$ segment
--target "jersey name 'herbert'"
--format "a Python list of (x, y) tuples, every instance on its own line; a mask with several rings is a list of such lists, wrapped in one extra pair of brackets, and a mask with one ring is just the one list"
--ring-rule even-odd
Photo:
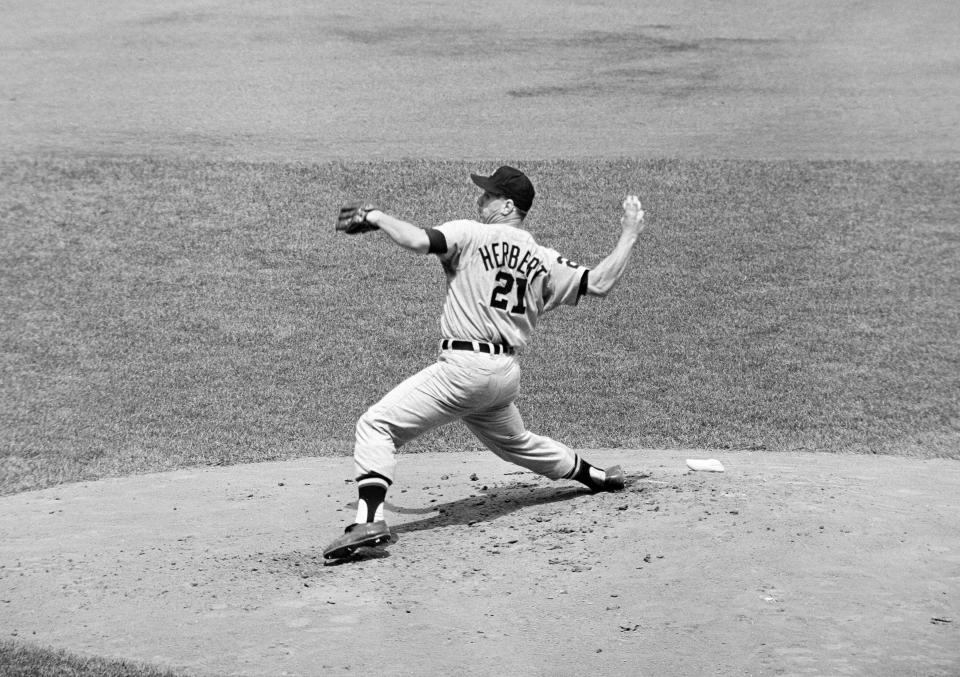
[(532, 255), (529, 250), (523, 252), (523, 256), (521, 258), (521, 248), (516, 245), (504, 241), (481, 246), (477, 249), (486, 270), (509, 268), (518, 272), (531, 281), (541, 274), (549, 272), (538, 257)]

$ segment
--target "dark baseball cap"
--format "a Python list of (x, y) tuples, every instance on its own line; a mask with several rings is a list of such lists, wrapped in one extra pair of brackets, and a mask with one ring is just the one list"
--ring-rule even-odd
[(528, 212), (532, 205), (535, 194), (534, 187), (526, 175), (518, 169), (508, 166), (501, 166), (489, 177), (471, 173), (471, 178), (476, 185), (488, 192), (511, 199), (516, 207), (524, 212)]

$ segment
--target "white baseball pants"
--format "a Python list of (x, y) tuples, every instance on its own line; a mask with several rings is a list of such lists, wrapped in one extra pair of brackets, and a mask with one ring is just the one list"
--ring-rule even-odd
[(505, 460), (552, 479), (559, 479), (573, 470), (576, 455), (570, 448), (548, 437), (536, 435), (526, 430), (520, 413), (514, 402), (519, 393), (520, 369), (514, 356), (447, 350), (441, 352), (438, 361), (401, 383), (363, 414), (357, 422), (354, 458), (357, 478), (372, 471), (393, 481), (396, 468), (395, 452), (399, 447), (432, 428), (460, 419), (492, 451)]

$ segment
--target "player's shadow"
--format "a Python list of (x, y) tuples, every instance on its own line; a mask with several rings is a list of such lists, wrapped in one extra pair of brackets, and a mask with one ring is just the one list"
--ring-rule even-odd
[[(534, 485), (520, 483), (481, 490), (481, 493), (457, 500), (416, 508), (400, 506), (388, 501), (385, 507), (393, 513), (400, 515), (431, 515), (422, 519), (391, 526), (391, 531), (397, 535), (456, 525), (469, 525), (498, 518), (524, 508), (561, 502), (590, 493), (587, 489), (575, 486), (559, 487)], [(372, 559), (390, 557), (389, 551), (379, 547), (360, 548), (348, 558), (325, 562), (325, 568)]]
[[(520, 483), (500, 485), (480, 490), (477, 494), (456, 500), (419, 507), (403, 507), (388, 501), (385, 507), (393, 513), (400, 515), (430, 515), (421, 519), (399, 524), (391, 524), (391, 531), (397, 535), (457, 525), (471, 525), (496, 519), (521, 509), (563, 502), (582, 496), (588, 496), (594, 493), (579, 485), (558, 486)], [(351, 557), (340, 560), (326, 561), (325, 567), (336, 566), (359, 561), (389, 557), (389, 551), (379, 547), (358, 549)], [(645, 491), (646, 486), (637, 485), (637, 480), (644, 479), (649, 475), (626, 477), (627, 492)]]
[(492, 520), (524, 508), (567, 501), (578, 496), (591, 494), (588, 489), (576, 487), (535, 486), (524, 484), (514, 484), (487, 489), (476, 495), (443, 503), (432, 504), (426, 507), (408, 508), (388, 502), (387, 508), (394, 513), (402, 515), (431, 515), (428, 517), (394, 526), (390, 529), (396, 533), (408, 533), (456, 525), (466, 525)]
[[(387, 509), (398, 515), (431, 515), (422, 519), (391, 526), (390, 531), (397, 535), (462, 524), (468, 525), (491, 520), (531, 506), (557, 503), (590, 493), (587, 489), (574, 487), (533, 487), (523, 484), (513, 484), (488, 489), (476, 495), (442, 503), (434, 503), (421, 508), (406, 508), (387, 501)], [(348, 558), (326, 562), (323, 566), (328, 567), (389, 557), (390, 553), (382, 548), (360, 548)]]

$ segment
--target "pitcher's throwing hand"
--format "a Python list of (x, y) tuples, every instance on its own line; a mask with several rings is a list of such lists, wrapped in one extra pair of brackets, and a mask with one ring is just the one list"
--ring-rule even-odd
[(644, 215), (639, 197), (635, 195), (628, 195), (624, 200), (622, 206), (624, 211), (624, 215), (621, 219), (621, 226), (625, 228), (637, 228), (637, 232), (642, 231), (644, 227), (643, 219)]

